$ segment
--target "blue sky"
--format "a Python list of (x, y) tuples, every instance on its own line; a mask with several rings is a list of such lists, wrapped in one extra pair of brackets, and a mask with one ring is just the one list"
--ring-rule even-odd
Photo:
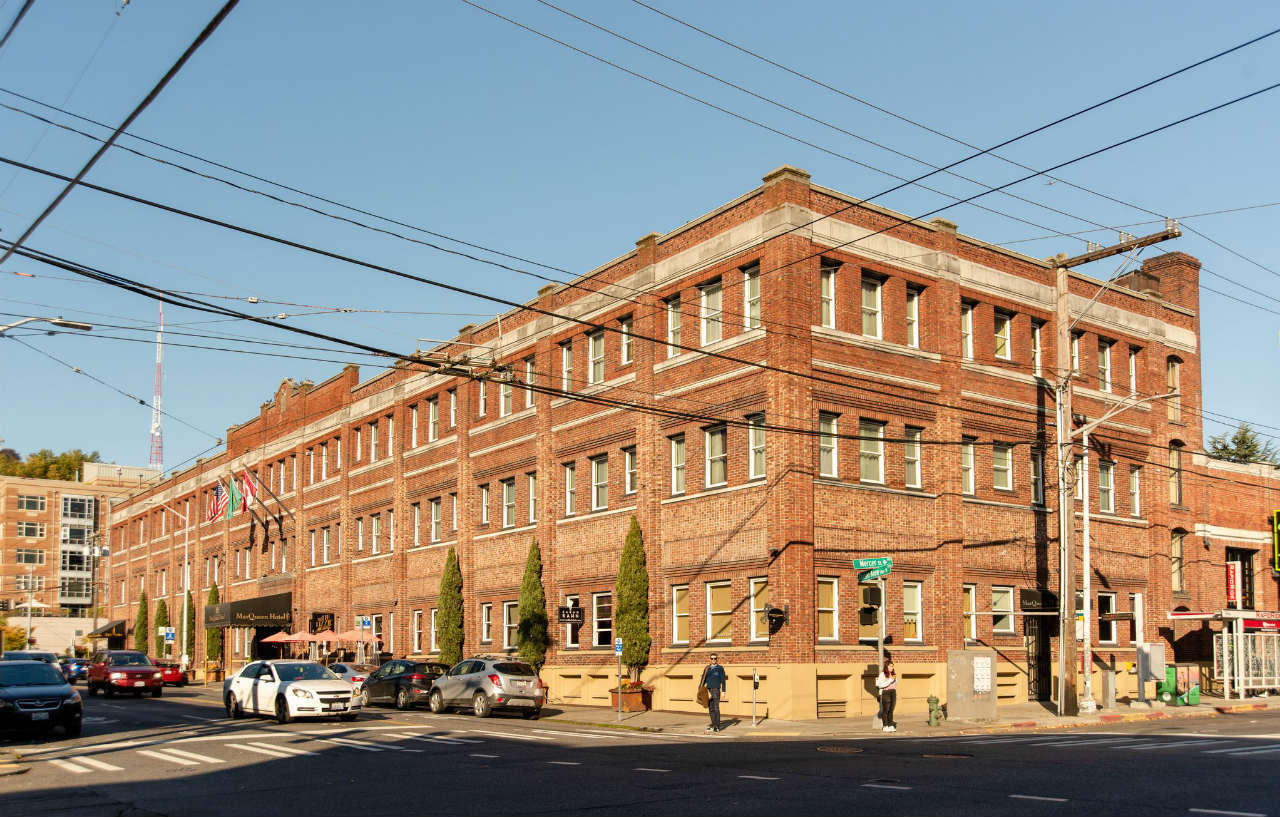
[[(898, 184), (891, 176), (920, 176), (925, 165), (855, 140), (845, 130), (939, 166), (963, 157), (969, 149), (758, 62), (626, 0), (564, 0), (563, 8), (840, 129), (799, 117), (664, 60), (532, 0), (476, 0), (495, 11), (627, 68), (829, 151), (820, 151), (637, 79), (456, 0), (354, 3), (245, 0), (132, 128), (132, 133), (404, 222), (579, 274), (625, 252), (645, 233), (669, 230), (753, 188), (765, 172), (786, 162), (808, 169), (816, 183), (867, 197)], [(741, 2), (683, 4), (652, 0), (653, 5), (869, 102), (973, 144), (991, 145), (1280, 25), (1274, 5), (1140, 4)], [(419, 338), (450, 338), (462, 324), (495, 314), (495, 305), (322, 259), (81, 190), (74, 192), (30, 239), (30, 246), (169, 288), (288, 303), (219, 302), (378, 346), (411, 351)], [(38, 0), (0, 55), (0, 86), (111, 125), (121, 121), (221, 5), (217, 2), (134, 2)], [(1193, 234), (1163, 245), (1201, 258), (1204, 284), (1248, 303), (1204, 291), (1201, 304), (1205, 409), (1278, 435), (1276, 357), (1280, 312), (1280, 252), (1274, 242), (1280, 206), (1186, 220), (1227, 250)], [(1070, 167), (1060, 177), (1158, 213), (1177, 216), (1279, 202), (1278, 90)], [(88, 180), (361, 258), (522, 301), (543, 282), (310, 214), (114, 150), (100, 161)], [(7, 398), (0, 409), (0, 438), (19, 451), (81, 447), (122, 463), (146, 464), (150, 410), (11, 341), (0, 348)], [(166, 465), (172, 468), (207, 450), (229, 427), (253, 416), (283, 378), (324, 380), (340, 365), (171, 346), (165, 351)], [(1280, 80), (1279, 35), (1006, 149), (1002, 156), (1043, 168)], [(1079, 219), (994, 193), (976, 202), (1008, 216), (962, 204), (944, 212), (967, 233), (1038, 256), (1083, 250), (1083, 242), (1056, 233), (1149, 221), (1140, 210), (1037, 178), (1010, 190)], [(154, 325), (156, 304), (23, 259), (10, 259), (0, 274), (0, 317), (59, 314), (96, 324)], [(150, 399), (154, 347), (105, 337), (151, 338), (146, 332), (100, 328), (90, 335), (24, 335), (21, 339), (131, 394)], [(71, 174), (97, 144), (0, 108), (0, 155)], [(15, 238), (58, 191), (48, 180), (0, 167), (0, 236)], [(264, 327), (169, 309), (171, 329), (297, 343), (309, 341)], [(922, 214), (952, 201), (939, 193), (910, 187), (876, 200), (905, 213)], [(1026, 172), (988, 156), (956, 170), (986, 185), (1002, 185)], [(983, 188), (939, 174), (925, 183), (961, 199)], [(0, 0), (0, 25), (6, 25), (22, 2)], [(239, 344), (174, 335), (170, 341), (222, 346)], [(39, 107), (0, 92), (0, 102), (39, 112)], [(1117, 263), (1109, 260), (1085, 270), (1106, 277)], [(341, 360), (353, 354), (276, 350)], [(308, 313), (311, 306), (373, 311)], [(125, 138), (121, 144), (179, 158)], [(1110, 243), (1114, 231), (1087, 236)]]

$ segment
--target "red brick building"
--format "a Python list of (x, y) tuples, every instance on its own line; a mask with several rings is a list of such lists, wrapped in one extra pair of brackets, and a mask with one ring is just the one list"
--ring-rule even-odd
[[(450, 376), (415, 361), (361, 382), (354, 366), (319, 384), (284, 382), (255, 418), (229, 430), (227, 450), (114, 508), (109, 586), (114, 617), (131, 619), (142, 582), (154, 600), (157, 571), (179, 576), (187, 536), (194, 582), (203, 590), (216, 578), (225, 602), (291, 593), (292, 626), (351, 628), (357, 615), (372, 615), (388, 653), (431, 654), (433, 612), (447, 550), (457, 549), (463, 575), (465, 652), (496, 652), (514, 646), (515, 605), (529, 544), (540, 542), (548, 604), (586, 607), (582, 627), (556, 626), (544, 673), (554, 701), (607, 704), (614, 673), (612, 607), (617, 560), (632, 516), (643, 528), (649, 569), (652, 649), (646, 674), (658, 708), (692, 709), (698, 671), (714, 649), (729, 669), (729, 713), (750, 707), (752, 670), (761, 674), (760, 699), (776, 718), (871, 714), (877, 614), (884, 617), (905, 708), (921, 708), (930, 693), (945, 697), (946, 651), (981, 645), (997, 649), (1000, 700), (1049, 695), (1055, 628), (1019, 614), (1022, 589), (1057, 589), (1054, 280), (1049, 264), (963, 235), (946, 220), (898, 225), (899, 215), (811, 182), (807, 173), (787, 166), (766, 175), (763, 185), (686, 225), (638, 240), (635, 249), (566, 285), (546, 286), (527, 305), (480, 326), (467, 326), (437, 354), (510, 367), (515, 383)], [(1166, 611), (1224, 607), (1222, 565), (1227, 557), (1252, 559), (1256, 606), (1280, 608), (1265, 558), (1271, 471), (1210, 466), (1202, 453), (1198, 261), (1175, 252), (1150, 259), (1092, 306), (1074, 334), (1075, 412), (1096, 418), (1125, 399), (1179, 389), (1182, 398), (1143, 404), (1100, 426), (1090, 439), (1093, 603), (1105, 611), (1129, 611), (1133, 592), (1146, 595), (1146, 636), (1178, 639)], [(205, 523), (210, 489), (246, 468), (263, 483), (268, 533), (247, 514)], [(1094, 622), (1094, 644), (1102, 660), (1133, 661), (1129, 627)], [(861, 556), (892, 556), (894, 564), (882, 605), (851, 569)], [(229, 634), (224, 659), (239, 664), (271, 628)], [(1101, 283), (1073, 272), (1070, 308), (1079, 315)], [(190, 529), (161, 528), (162, 502), (190, 517)], [(788, 611), (788, 621), (771, 634), (763, 613), (768, 604)]]

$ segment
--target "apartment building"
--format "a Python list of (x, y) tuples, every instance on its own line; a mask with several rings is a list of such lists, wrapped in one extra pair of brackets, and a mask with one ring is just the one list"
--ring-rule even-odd
[[(817, 184), (802, 170), (784, 165), (747, 194), (665, 234), (647, 234), (623, 255), (486, 323), (466, 326), (432, 355), (477, 366), (469, 378), (417, 358), (363, 381), (353, 365), (318, 384), (285, 380), (255, 417), (228, 430), (226, 450), (114, 506), (108, 582), (113, 618), (134, 621), (139, 593), (175, 599), (186, 568), (202, 594), (214, 583), (238, 611), (220, 658), (234, 666), (257, 653), (259, 640), (284, 626), (347, 629), (368, 615), (387, 653), (430, 656), (435, 650), (436, 599), (447, 551), (457, 551), (463, 575), (465, 652), (514, 650), (519, 586), (530, 542), (540, 543), (551, 620), (560, 606), (584, 607), (582, 624), (557, 624), (543, 675), (556, 702), (605, 705), (614, 679), (614, 591), (619, 554), (632, 516), (643, 530), (649, 572), (652, 649), (645, 674), (657, 708), (692, 709), (700, 669), (714, 650), (729, 670), (728, 713), (748, 712), (756, 672), (761, 706), (781, 718), (869, 716), (880, 626), (901, 673), (900, 706), (920, 710), (930, 693), (945, 698), (947, 651), (991, 647), (998, 655), (994, 681), (1001, 702), (1049, 697), (1058, 636), (1048, 618), (1026, 615), (1038, 591), (1058, 590), (1054, 282), (1051, 264), (965, 235), (943, 218), (924, 224)], [(1094, 610), (1127, 613), (1137, 592), (1145, 597), (1144, 635), (1190, 650), (1194, 644), (1166, 612), (1226, 606), (1219, 574), (1227, 558), (1248, 559), (1264, 574), (1265, 515), (1219, 510), (1226, 502), (1265, 508), (1274, 476), (1226, 474), (1202, 455), (1198, 261), (1177, 251), (1149, 259), (1085, 311), (1101, 282), (1074, 272), (1070, 280), (1071, 346), (1075, 413), (1094, 419), (1127, 401), (1177, 390), (1179, 398), (1142, 402), (1090, 435), (1089, 478)], [(248, 473), (260, 488), (254, 512), (209, 518), (215, 486)], [(1134, 660), (1134, 627), (1093, 619), (1095, 654), (1120, 666)], [(858, 579), (853, 558), (892, 556), (885, 594)], [(1274, 582), (1257, 581), (1251, 601), (1261, 609), (1279, 610)], [(1084, 508), (1082, 468), (1074, 468), (1077, 527)]]

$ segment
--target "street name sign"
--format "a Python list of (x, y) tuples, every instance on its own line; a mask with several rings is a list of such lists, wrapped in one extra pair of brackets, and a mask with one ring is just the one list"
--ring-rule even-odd
[(874, 558), (853, 559), (853, 568), (856, 570), (872, 570), (881, 568), (888, 569), (892, 567), (892, 557), (876, 557)]

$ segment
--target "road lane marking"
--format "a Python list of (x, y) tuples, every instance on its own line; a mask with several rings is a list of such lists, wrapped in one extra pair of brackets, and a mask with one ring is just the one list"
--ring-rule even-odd
[(1187, 811), (1195, 813), (1218, 815), (1225, 815), (1228, 817), (1265, 817), (1265, 815), (1258, 813), (1224, 810), (1191, 808)]
[(221, 764), (227, 762), (221, 759), (172, 747), (166, 747), (163, 752), (169, 754), (184, 757), (201, 762), (213, 764)]
[(594, 739), (620, 739), (620, 735), (579, 732), (575, 732), (559, 731), (543, 729), (533, 729), (532, 731), (537, 733)]
[(569, 766), (578, 766), (583, 765), (579, 762), (565, 761), (547, 761), (548, 765)]
[(89, 773), (94, 770), (74, 764), (68, 760), (58, 759), (51, 759), (49, 762), (65, 771), (77, 774)]
[(414, 740), (432, 743), (448, 745), (458, 745), (464, 743), (476, 743), (480, 741), (465, 741), (454, 738), (440, 737), (425, 735), (420, 735), (405, 733), (387, 733), (389, 737), (405, 740)]
[(780, 779), (779, 777), (775, 777), (751, 775), (738, 775), (738, 779), (744, 779), (766, 781), (776, 781)]
[(167, 754), (159, 751), (145, 750), (138, 750), (138, 754), (144, 755), (156, 759), (185, 766), (193, 766), (200, 765), (198, 761)]
[(908, 786), (874, 783), (863, 783), (862, 787), (891, 790), (906, 791), (911, 790), (912, 786)]
[(1208, 739), (1184, 741), (1166, 742), (1157, 742), (1145, 744), (1111, 747), (1109, 748), (1137, 751), (1142, 751), (1178, 747), (1203, 745), (1220, 743), (1222, 739)]
[(280, 745), (274, 745), (257, 742), (252, 742), (245, 745), (252, 747), (259, 747), (296, 756), (312, 756), (317, 754), (316, 752), (302, 749), (297, 747)]
[(1010, 794), (1008, 798), (1015, 799), (1050, 802), (1067, 802), (1067, 798), (1063, 798), (1044, 796), (1029, 795), (1017, 794)]
[(261, 744), (246, 744), (230, 743), (226, 746), (241, 751), (245, 751), (264, 755), (275, 758), (284, 758), (292, 756), (281, 750)]
[(1269, 748), (1258, 748), (1242, 747), (1236, 751), (1228, 754), (1229, 756), (1236, 757), (1248, 755), (1261, 754), (1280, 752), (1280, 746), (1274, 746)]
[(640, 767), (636, 767), (634, 771), (654, 773), (668, 773), (672, 770), (666, 769), (654, 768)]
[(1053, 747), (1095, 745), (1106, 743), (1127, 742), (1136, 739), (1132, 737), (1119, 737), (1117, 738), (1108, 738), (1081, 740), (1060, 740), (1060, 739), (1027, 744), (1031, 746), (1048, 746)]
[(554, 741), (555, 738), (530, 735), (481, 730), (470, 730), (471, 732), (504, 738), (508, 738), (521, 740), (544, 741)]
[(473, 753), (469, 755), (470, 757), (490, 759), (496, 759), (500, 757), (499, 755)]
[(1239, 752), (1243, 750), (1258, 751), (1280, 748), (1280, 744), (1265, 744), (1265, 745), (1252, 747), (1246, 746), (1242, 747), (1238, 746), (1220, 749), (1204, 750), (1200, 753), (1212, 754), (1223, 753), (1232, 753)]

